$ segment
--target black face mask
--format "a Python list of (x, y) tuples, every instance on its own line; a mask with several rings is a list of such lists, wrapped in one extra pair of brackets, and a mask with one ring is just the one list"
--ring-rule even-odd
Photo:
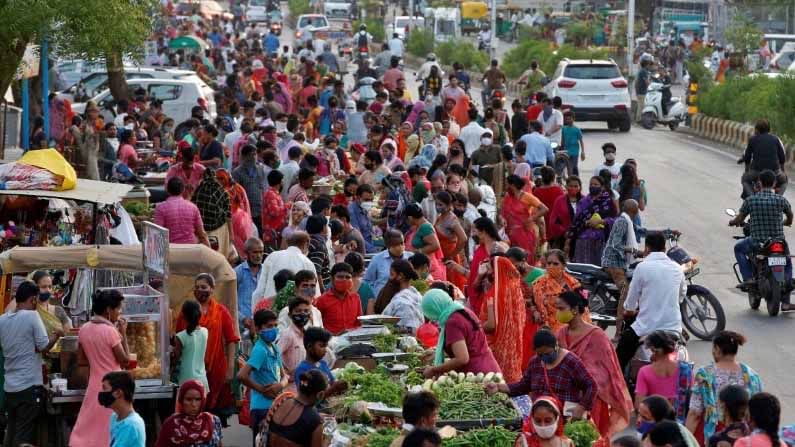
[(461, 151), (459, 150), (452, 150), (450, 153), (451, 156), (453, 157), (457, 157), (461, 155)]
[(456, 216), (459, 217), (463, 217), (465, 212), (464, 210), (456, 209), (453, 210), (453, 211)]
[(40, 292), (39, 295), (39, 301), (44, 303), (45, 302), (49, 301), (51, 297), (51, 293), (49, 292)]
[(299, 314), (295, 314), (290, 316), (291, 319), (295, 325), (301, 328), (303, 328), (308, 322), (310, 318), (309, 314), (303, 313)]
[(100, 391), (98, 394), (98, 400), (100, 405), (106, 408), (110, 408), (116, 399), (113, 395), (113, 391)]

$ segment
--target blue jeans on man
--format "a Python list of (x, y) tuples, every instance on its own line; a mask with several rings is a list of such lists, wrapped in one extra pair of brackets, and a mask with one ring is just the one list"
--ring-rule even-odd
[[(735, 244), (734, 249), (735, 255), (742, 280), (747, 281), (753, 277), (753, 267), (749, 259), (749, 255), (753, 253), (756, 243), (749, 237), (741, 239)], [(788, 256), (787, 259), (785, 269), (785, 276), (789, 281), (792, 277), (792, 264), (791, 260)]]

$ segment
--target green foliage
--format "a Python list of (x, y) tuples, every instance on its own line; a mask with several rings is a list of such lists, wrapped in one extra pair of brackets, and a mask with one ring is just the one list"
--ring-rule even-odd
[(685, 61), (687, 70), (690, 75), (691, 82), (697, 83), (699, 86), (699, 92), (707, 92), (712, 86), (713, 82), (713, 74), (708, 68), (704, 66), (702, 58), (698, 58)]
[(591, 44), (597, 30), (596, 25), (593, 21), (587, 20), (576, 20), (569, 23), (565, 26), (566, 32), (566, 41), (569, 42), (578, 47), (585, 47)]
[(381, 42), (385, 42), (385, 32), (384, 23), (382, 19), (376, 18), (366, 18), (363, 22), (359, 20), (355, 20), (352, 25), (352, 29), (357, 30), (362, 23), (366, 24), (367, 28), (367, 32), (371, 34), (374, 41)]
[(310, 13), (311, 11), (310, 4), (309, 0), (288, 0), (288, 9), (291, 20), (296, 20), (300, 15)]
[(431, 31), (424, 29), (412, 29), (409, 34), (406, 46), (407, 51), (412, 54), (419, 57), (424, 57), (434, 51), (434, 41), (433, 34)]
[(735, 49), (746, 54), (751, 50), (757, 49), (762, 38), (763, 34), (758, 25), (748, 17), (740, 18), (725, 31), (725, 37), (728, 42), (733, 45)]
[(523, 42), (529, 40), (543, 40), (543, 29), (540, 27), (531, 27), (523, 24), (519, 24), (518, 32), (518, 41)]
[(436, 44), (435, 51), (443, 65), (451, 65), (455, 62), (459, 62), (469, 70), (478, 71), (483, 72), (488, 67), (489, 61), (487, 54), (479, 50), (468, 41), (459, 40), (459, 41), (452, 40), (450, 41)]
[(761, 76), (752, 78), (748, 77), (737, 77), (728, 80), (724, 83), (713, 87), (705, 92), (700, 91), (698, 97), (698, 105), (701, 113), (709, 116), (746, 123), (752, 123), (759, 119), (764, 118), (770, 122), (772, 132), (776, 134), (788, 143), (795, 143), (795, 122), (792, 118), (795, 114), (795, 99), (792, 94), (795, 89), (795, 76), (783, 76), (773, 79)]
[(575, 59), (605, 59), (609, 56), (606, 48), (577, 48), (570, 45), (564, 45), (557, 49), (552, 48), (547, 41), (524, 41), (514, 48), (508, 51), (503, 58), (502, 67), (508, 78), (518, 78), (524, 71), (528, 69), (532, 60), (537, 60), (542, 71), (551, 76), (560, 60), (564, 58)]
[(591, 422), (586, 420), (571, 422), (565, 425), (564, 432), (565, 436), (569, 438), (574, 443), (575, 447), (590, 447), (598, 439), (600, 435), (599, 433)]

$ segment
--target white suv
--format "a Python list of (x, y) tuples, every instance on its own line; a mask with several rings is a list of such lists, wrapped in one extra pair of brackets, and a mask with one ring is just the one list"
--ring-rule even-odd
[(575, 60), (563, 59), (558, 65), (550, 81), (544, 88), (545, 93), (551, 97), (559, 96), (563, 102), (563, 109), (570, 109), (574, 112), (576, 121), (605, 121), (611, 129), (617, 128), (623, 132), (628, 132), (631, 127), (631, 99), (627, 82), (616, 63), (611, 60)]

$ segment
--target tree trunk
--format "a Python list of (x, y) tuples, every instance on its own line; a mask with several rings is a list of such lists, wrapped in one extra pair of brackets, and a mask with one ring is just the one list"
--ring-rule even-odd
[(123, 66), (122, 55), (118, 53), (109, 53), (105, 55), (109, 89), (111, 94), (116, 101), (123, 99), (128, 100), (129, 98), (129, 93)]
[(12, 47), (8, 47), (5, 45), (0, 46), (0, 96), (4, 96), (9, 87), (13, 81), (18, 67), (21, 61), (25, 51), (27, 42), (22, 41), (25, 39), (21, 39), (18, 43)]

